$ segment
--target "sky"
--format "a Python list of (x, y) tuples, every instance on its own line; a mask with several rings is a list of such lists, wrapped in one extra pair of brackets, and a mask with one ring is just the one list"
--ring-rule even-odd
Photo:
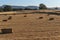
[(33, 6), (31, 5), (35, 6), (39, 6), (39, 4), (43, 3), (44, 4), (48, 7), (60, 7), (60, 0), (0, 0), (0, 6), (3, 5), (11, 5), (24, 6)]

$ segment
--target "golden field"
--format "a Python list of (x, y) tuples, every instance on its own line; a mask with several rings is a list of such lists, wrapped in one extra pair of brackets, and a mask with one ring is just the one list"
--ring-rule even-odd
[[(12, 28), (13, 33), (9, 34), (0, 34), (0, 40), (60, 40), (60, 15), (51, 15), (53, 14), (49, 15), (44, 13), (32, 13), (35, 12), (58, 12), (59, 14), (59, 11), (57, 10), (35, 10), (37, 11), (31, 10), (33, 11), (29, 10), (29, 12), (27, 9), (26, 11), (22, 11), (12, 12), (1, 12), (0, 15), (0, 29), (5, 28)], [(8, 17), (10, 16), (13, 18), (9, 20), (8, 19)], [(55, 18), (52, 20), (48, 20), (51, 18)], [(40, 17), (44, 17), (42, 18), (40, 20)], [(7, 20), (7, 21), (1, 21), (3, 20)], [(10, 14), (11, 15), (9, 15), (9, 14)]]

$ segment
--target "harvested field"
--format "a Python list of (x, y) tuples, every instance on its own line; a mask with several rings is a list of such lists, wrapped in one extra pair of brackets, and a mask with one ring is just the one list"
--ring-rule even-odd
[[(18, 15), (16, 14), (16, 15), (0, 15), (0, 29), (3, 29), (4, 28), (5, 29), (5, 28), (12, 28), (12, 31), (13, 33), (10, 34), (0, 34), (0, 40), (60, 40), (60, 16), (59, 15), (50, 15), (48, 16), (48, 14), (42, 14), (42, 13), (38, 14), (36, 12), (35, 14), (20, 14)], [(9, 20), (8, 20), (9, 16), (11, 16), (13, 18)], [(49, 20), (50, 18), (53, 18), (53, 20)], [(7, 22), (5, 22), (3, 20), (7, 20)], [(38, 18), (42, 17), (41, 19)], [(26, 15), (26, 17), (24, 17)], [(1, 30), (0, 31), (1, 31)]]

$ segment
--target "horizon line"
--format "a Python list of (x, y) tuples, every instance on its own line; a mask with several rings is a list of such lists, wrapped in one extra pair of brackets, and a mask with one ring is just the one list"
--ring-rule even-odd
[[(14, 5), (6, 4), (2, 4), (4, 5), (0, 5), (1, 6), (5, 5), (16, 6), (38, 6), (39, 8), (39, 5)], [(46, 6), (49, 7), (60, 7), (60, 6)]]

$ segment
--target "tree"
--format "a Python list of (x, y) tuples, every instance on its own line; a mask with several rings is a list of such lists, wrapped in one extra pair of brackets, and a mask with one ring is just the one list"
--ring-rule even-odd
[(47, 9), (46, 5), (42, 4), (40, 4), (39, 7), (39, 9)]
[(6, 11), (12, 11), (12, 7), (9, 5), (4, 5), (4, 6), (3, 10)]
[(58, 7), (54, 8), (57, 9), (58, 9)]
[(0, 12), (3, 12), (3, 8), (0, 7)]

